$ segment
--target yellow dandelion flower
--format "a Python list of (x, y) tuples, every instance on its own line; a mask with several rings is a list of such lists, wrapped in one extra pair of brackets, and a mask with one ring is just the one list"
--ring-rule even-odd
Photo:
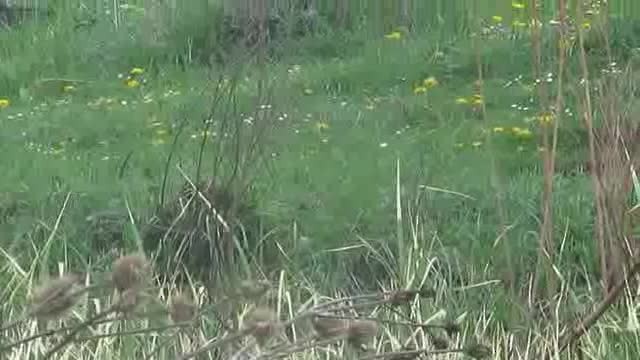
[(321, 130), (328, 129), (329, 127), (329, 125), (325, 122), (320, 122), (316, 123), (316, 129)]
[(542, 125), (547, 125), (552, 123), (554, 119), (553, 115), (546, 113), (548, 114), (543, 114), (538, 117), (538, 122)]
[(586, 21), (582, 23), (582, 28), (586, 30), (592, 29), (591, 28), (591, 23), (587, 21)]
[(529, 22), (529, 26), (533, 28), (539, 28), (543, 25), (542, 24), (539, 20), (535, 19), (531, 19)]
[(512, 8), (517, 9), (523, 9), (525, 8), (525, 4), (520, 2), (513, 1), (511, 5), (512, 5)]
[(168, 130), (163, 128), (160, 128), (155, 131), (156, 135), (161, 136), (168, 134)]
[(433, 76), (426, 78), (423, 82), (424, 87), (428, 88), (427, 89), (435, 87), (439, 85), (439, 83), (437, 79), (434, 77)]
[(492, 15), (492, 20), (496, 23), (501, 23), (503, 21), (503, 17), (499, 15), (494, 15), (493, 17)]
[(9, 107), (11, 103), (9, 99), (5, 98), (0, 98), (0, 109), (3, 109)]
[(418, 86), (413, 89), (414, 94), (422, 94), (427, 92), (427, 88), (423, 86)]
[(385, 38), (394, 40), (398, 40), (402, 38), (402, 33), (398, 31), (394, 31), (390, 33), (385, 35)]
[(518, 28), (522, 28), (527, 27), (527, 25), (526, 23), (519, 20), (514, 20), (512, 24), (513, 27)]
[(62, 90), (64, 91), (62, 92), (71, 92), (75, 90), (75, 86), (71, 85), (65, 85)]
[(144, 69), (139, 67), (135, 67), (131, 69), (130, 72), (131, 75), (140, 75), (144, 73)]
[(474, 105), (481, 105), (484, 103), (484, 99), (482, 95), (478, 94), (474, 94), (472, 97), (471, 103)]
[(466, 98), (462, 97), (459, 97), (455, 100), (456, 104), (468, 104), (469, 102), (470, 101)]
[(125, 85), (130, 88), (135, 88), (139, 86), (140, 85), (139, 81), (138, 81), (134, 79), (128, 79), (125, 81)]
[(160, 137), (154, 137), (152, 140), (152, 145), (157, 146), (161, 145), (166, 144), (166, 140), (164, 138)]
[(503, 133), (505, 131), (504, 127), (494, 127), (493, 130), (494, 133)]
[(480, 147), (483, 143), (480, 141), (476, 141), (471, 143), (472, 146), (478, 148), (476, 147)]
[(532, 132), (528, 129), (524, 128), (514, 127), (512, 128), (512, 132), (517, 138), (524, 139), (529, 139), (533, 136)]

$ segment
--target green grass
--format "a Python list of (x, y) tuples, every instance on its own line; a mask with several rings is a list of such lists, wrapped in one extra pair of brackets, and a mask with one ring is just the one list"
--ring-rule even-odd
[[(193, 178), (197, 166), (203, 121), (209, 116), (217, 76), (231, 77), (242, 71), (234, 91), (238, 107), (213, 118), (227, 117), (247, 132), (258, 123), (250, 114), (262, 104), (272, 111), (259, 120), (269, 121), (269, 136), (261, 139), (260, 157), (245, 169), (255, 176), (247, 202), (261, 220), (250, 229), (242, 249), (251, 261), (243, 270), (263, 268), (274, 282), (281, 274), (294, 299), (277, 298), (294, 307), (303, 302), (305, 285), (334, 295), (340, 287), (358, 291), (384, 286), (413, 287), (425, 281), (439, 290), (436, 304), (417, 310), (421, 315), (444, 308), (454, 314), (470, 311), (465, 331), (488, 342), (498, 350), (510, 333), (535, 324), (504, 289), (491, 285), (474, 290), (448, 293), (449, 288), (502, 279), (513, 271), (519, 291), (525, 291), (529, 275), (535, 270), (542, 184), (535, 117), (539, 108), (532, 90), (530, 45), (526, 38), (482, 40), (480, 52), (484, 63), (486, 119), (481, 121), (468, 104), (459, 104), (457, 99), (472, 97), (477, 73), (473, 42), (464, 34), (445, 36), (441, 33), (416, 32), (395, 41), (381, 35), (329, 34), (282, 43), (272, 52), (277, 58), (261, 69), (255, 64), (241, 68), (204, 65), (207, 38), (196, 39), (196, 60), (188, 62), (183, 39), (204, 29), (198, 21), (171, 33), (169, 45), (156, 47), (145, 42), (143, 21), (132, 17), (118, 32), (103, 22), (85, 31), (73, 31), (73, 26), (55, 19), (53, 27), (30, 25), (0, 34), (0, 96), (12, 103), (0, 111), (0, 242), (4, 275), (0, 275), (2, 312), (15, 315), (13, 308), (23, 303), (24, 284), (41, 272), (55, 272), (60, 263), (71, 269), (103, 270), (116, 252), (136, 250), (139, 232), (155, 212), (162, 190), (168, 156), (168, 193), (170, 198), (185, 181), (175, 167), (179, 163)], [(597, 293), (598, 264), (593, 233), (593, 202), (590, 178), (571, 169), (584, 162), (585, 143), (575, 105), (570, 102), (560, 130), (559, 173), (554, 181), (555, 230), (559, 254), (556, 264), (571, 291), (569, 315), (588, 304)], [(589, 336), (585, 351), (604, 351), (593, 358), (615, 358), (640, 353), (637, 342), (624, 334), (611, 335), (605, 324)], [(211, 176), (219, 134), (206, 146), (202, 175)], [(144, 68), (139, 87), (127, 88), (123, 79), (133, 67)], [(259, 85), (265, 78), (269, 85), (269, 104), (256, 103)], [(438, 79), (438, 85), (419, 95), (413, 92), (428, 76)], [(92, 219), (105, 213), (114, 215), (113, 225), (95, 226)], [(233, 168), (232, 151), (224, 150), (223, 176)], [(612, 327), (623, 328), (623, 313), (604, 320)], [(511, 133), (512, 127), (529, 128), (532, 137), (519, 138)], [(396, 215), (398, 205), (403, 211), (401, 240)], [(499, 218), (498, 205), (503, 207), (506, 218)], [(507, 269), (508, 253), (514, 263)], [(399, 164), (400, 183), (395, 183)]]

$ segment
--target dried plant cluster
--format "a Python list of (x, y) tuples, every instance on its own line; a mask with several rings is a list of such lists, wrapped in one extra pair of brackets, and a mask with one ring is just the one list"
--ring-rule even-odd
[[(298, 310), (285, 317), (275, 304), (283, 302), (282, 298), (273, 299), (270, 282), (263, 280), (241, 280), (235, 288), (223, 296), (204, 296), (209, 299), (217, 298), (216, 303), (202, 304), (195, 292), (171, 288), (166, 299), (151, 294), (162, 294), (164, 286), (155, 283), (152, 262), (141, 254), (128, 254), (114, 260), (108, 279), (102, 283), (89, 285), (90, 274), (69, 273), (44, 281), (33, 289), (29, 308), (21, 319), (1, 325), (0, 357), (9, 357), (22, 346), (38, 341), (47, 345), (43, 347), (45, 359), (54, 358), (63, 351), (78, 351), (92, 339), (163, 334), (168, 340), (158, 343), (155, 353), (162, 351), (169, 357), (185, 360), (212, 353), (224, 354), (223, 358), (279, 359), (306, 352), (339, 351), (364, 359), (410, 359), (422, 355), (461, 352), (475, 358), (487, 358), (491, 353), (488, 347), (475, 345), (449, 350), (449, 344), (460, 331), (460, 325), (455, 323), (429, 324), (412, 319), (415, 315), (413, 311), (405, 314), (403, 309), (434, 297), (434, 291), (427, 289), (401, 290), (346, 297), (328, 301), (301, 304)], [(132, 330), (103, 333), (88, 330), (99, 324), (147, 319), (146, 325)], [(112, 294), (111, 306), (90, 313), (90, 304), (101, 303), (100, 294)], [(384, 334), (409, 334), (403, 347), (396, 349)], [(42, 332), (26, 335), (33, 320), (49, 322), (50, 327)], [(420, 344), (415, 331), (426, 336), (430, 341)], [(55, 338), (59, 335), (61, 339), (49, 343), (46, 338)], [(164, 325), (152, 327), (148, 325), (151, 321)], [(161, 304), (159, 311), (152, 309), (155, 304)], [(210, 326), (213, 324), (222, 325), (224, 329)], [(301, 335), (289, 336), (292, 331)], [(436, 334), (434, 330), (441, 330), (443, 334)]]
[(63, 275), (58, 278), (47, 281), (34, 289), (31, 299), (31, 312), (37, 319), (46, 321), (58, 319), (68, 314), (73, 306), (79, 301), (79, 297), (81, 293), (79, 289), (82, 284), (83, 277), (78, 274), (73, 273)]

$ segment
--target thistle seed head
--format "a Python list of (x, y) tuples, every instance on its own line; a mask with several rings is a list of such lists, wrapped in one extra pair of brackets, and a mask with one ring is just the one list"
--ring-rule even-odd
[(82, 275), (74, 273), (69, 273), (61, 276), (52, 280), (48, 280), (34, 289), (31, 298), (31, 310), (33, 315), (40, 320), (51, 320), (59, 318), (67, 314), (77, 302), (80, 296), (80, 289), (83, 279)]
[(197, 308), (193, 301), (189, 297), (183, 293), (178, 293), (171, 297), (169, 304), (169, 315), (171, 320), (175, 323), (183, 323), (192, 321), (195, 319)]
[(150, 271), (150, 265), (144, 255), (134, 254), (122, 256), (113, 263), (112, 272), (112, 280), (115, 287), (120, 293), (122, 293), (129, 289), (138, 288), (142, 283), (144, 279)]
[(117, 302), (114, 306), (114, 310), (119, 313), (128, 314), (132, 312), (138, 306), (140, 298), (140, 292), (138, 288), (130, 288), (119, 293), (119, 296)]
[(255, 309), (249, 314), (245, 323), (245, 327), (256, 340), (261, 346), (272, 337), (275, 333), (277, 322), (277, 316), (273, 311), (267, 308), (260, 307)]

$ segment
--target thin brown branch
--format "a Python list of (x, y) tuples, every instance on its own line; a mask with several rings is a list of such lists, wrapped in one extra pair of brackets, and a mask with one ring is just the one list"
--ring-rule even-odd
[[(562, 352), (575, 342), (591, 328), (604, 314), (620, 297), (624, 288), (628, 286), (635, 276), (640, 273), (640, 259), (629, 269), (625, 278), (613, 287), (607, 295), (595, 309), (575, 325), (570, 328), (561, 338), (558, 352)], [(550, 359), (549, 355), (546, 359)]]

